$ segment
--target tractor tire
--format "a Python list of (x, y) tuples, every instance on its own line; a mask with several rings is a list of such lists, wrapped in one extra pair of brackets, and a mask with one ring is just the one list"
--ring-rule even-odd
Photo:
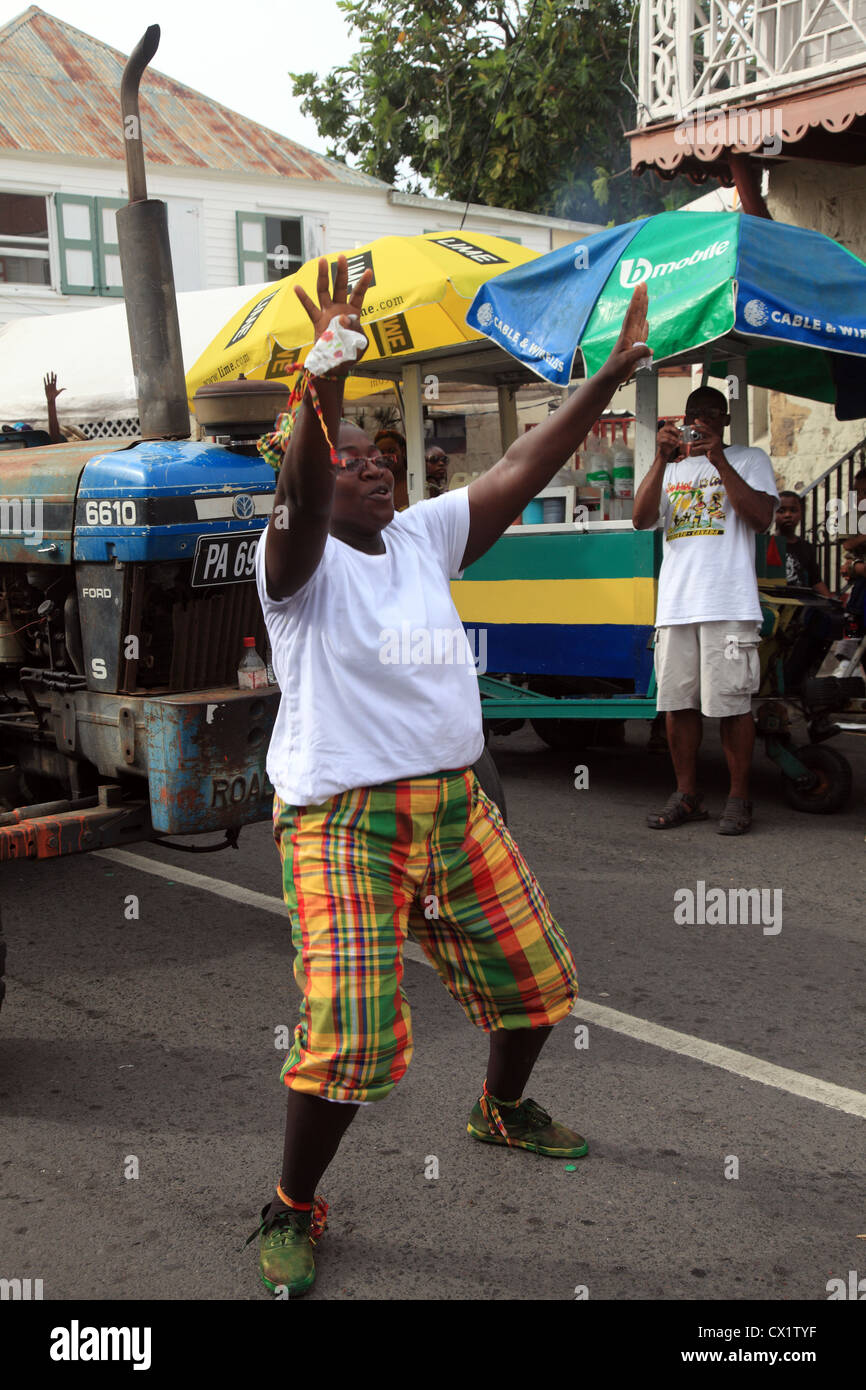
[(824, 745), (811, 744), (795, 750), (795, 755), (809, 770), (819, 774), (819, 783), (810, 790), (800, 789), (792, 779), (783, 776), (783, 786), (787, 802), (798, 811), (815, 814), (831, 814), (843, 808), (849, 799), (852, 788), (852, 768), (847, 759), (835, 750)]
[(507, 812), (505, 796), (500, 777), (493, 758), (489, 748), (485, 748), (481, 756), (472, 767), (484, 792), (497, 806), (504, 821), (507, 825)]

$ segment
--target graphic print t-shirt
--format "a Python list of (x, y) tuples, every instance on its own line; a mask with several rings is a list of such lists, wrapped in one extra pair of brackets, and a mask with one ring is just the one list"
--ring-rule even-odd
[(790, 585), (812, 588), (822, 578), (815, 551), (811, 544), (801, 537), (786, 539), (786, 582)]
[[(717, 469), (704, 454), (669, 463), (665, 471), (658, 524), (664, 531), (663, 558), (659, 581), (656, 626), (713, 621), (762, 621), (755, 569), (755, 531), (734, 512)], [(778, 493), (769, 456), (761, 449), (728, 444), (723, 452), (731, 465), (751, 487), (778, 500)]]

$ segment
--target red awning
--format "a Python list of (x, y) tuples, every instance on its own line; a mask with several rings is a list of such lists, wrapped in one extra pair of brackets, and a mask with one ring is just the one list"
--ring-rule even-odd
[(728, 163), (730, 154), (749, 154), (759, 157), (810, 159), (846, 165), (866, 164), (866, 73), (816, 86), (771, 93), (746, 104), (700, 112), (686, 119), (659, 122), (628, 133), (631, 150), (631, 169), (637, 175), (651, 168), (664, 179), (686, 174), (696, 184), (716, 177), (728, 186), (734, 181)]

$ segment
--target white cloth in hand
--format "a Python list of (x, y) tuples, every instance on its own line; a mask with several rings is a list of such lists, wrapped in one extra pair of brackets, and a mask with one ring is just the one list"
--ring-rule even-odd
[(314, 345), (307, 357), (304, 365), (312, 375), (319, 376), (347, 362), (355, 361), (366, 342), (365, 336), (342, 325), (338, 319), (334, 319)]

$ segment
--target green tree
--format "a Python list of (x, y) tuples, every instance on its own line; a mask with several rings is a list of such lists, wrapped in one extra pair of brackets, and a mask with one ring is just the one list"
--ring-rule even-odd
[(631, 175), (626, 131), (636, 126), (635, 101), (626, 88), (632, 0), (455, 0), (340, 0), (340, 6), (359, 37), (359, 48), (349, 64), (320, 77), (313, 73), (291, 74), (295, 93), (338, 159), (353, 158), (362, 169), (410, 192), (424, 191), (420, 179), (426, 179), (436, 195), (577, 219), (618, 222), (678, 205), (690, 196), (682, 180), (669, 187), (649, 172), (637, 180)]

